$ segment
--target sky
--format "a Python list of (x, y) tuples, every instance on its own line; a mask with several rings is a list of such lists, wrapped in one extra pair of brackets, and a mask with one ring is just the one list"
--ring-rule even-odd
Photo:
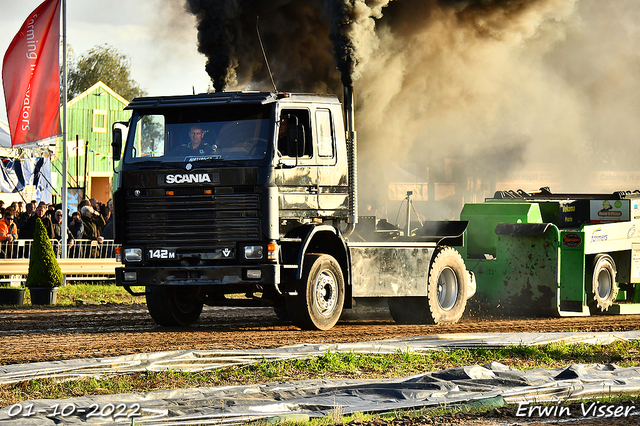
[[(194, 16), (184, 11), (182, 0), (139, 0), (135, 2), (120, 0), (67, 0), (67, 43), (77, 58), (96, 45), (109, 44), (128, 56), (131, 62), (131, 77), (150, 95), (190, 94), (194, 90), (199, 93), (207, 90), (211, 80), (204, 69), (206, 58), (197, 51), (197, 35)], [(29, 15), (43, 0), (0, 0), (0, 51), (3, 57), (12, 40)], [(0, 120), (7, 121), (4, 93), (0, 89)]]

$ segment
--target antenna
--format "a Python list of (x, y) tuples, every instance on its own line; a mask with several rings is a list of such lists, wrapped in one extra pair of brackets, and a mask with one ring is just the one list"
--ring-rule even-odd
[(269, 75), (271, 79), (274, 90), (277, 94), (277, 89), (268, 61), (262, 41), (259, 29), (259, 16), (257, 16), (256, 25), (256, 29), (260, 45), (264, 58)]

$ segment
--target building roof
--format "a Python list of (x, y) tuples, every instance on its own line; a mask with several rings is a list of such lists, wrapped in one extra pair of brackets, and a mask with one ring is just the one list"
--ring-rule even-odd
[[(73, 105), (97, 90), (101, 89), (109, 94), (114, 98), (125, 106), (128, 105), (129, 102), (110, 88), (104, 83), (100, 81), (92, 86), (84, 92), (68, 102), (66, 107), (69, 107)], [(0, 147), (11, 148), (11, 139), (9, 127), (7, 122), (0, 120)]]
[(129, 104), (129, 101), (125, 100), (125, 99), (110, 88), (103, 82), (99, 81), (84, 92), (67, 102), (67, 108), (71, 107), (71, 106), (90, 95), (92, 93), (99, 89), (101, 89), (111, 95), (125, 106)]

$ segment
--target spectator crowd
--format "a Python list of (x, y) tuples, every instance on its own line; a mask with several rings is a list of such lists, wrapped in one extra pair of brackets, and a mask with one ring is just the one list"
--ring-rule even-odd
[(66, 233), (62, 230), (63, 218), (63, 212), (60, 204), (56, 205), (33, 201), (28, 203), (14, 202), (8, 206), (0, 199), (0, 243), (10, 243), (19, 239), (33, 239), (37, 219), (40, 218), (51, 240), (60, 241), (66, 235), (68, 245), (73, 245), (76, 239), (92, 240), (102, 244), (104, 239), (113, 239), (113, 203), (110, 199), (106, 206), (95, 198), (79, 202), (78, 210), (68, 217)]

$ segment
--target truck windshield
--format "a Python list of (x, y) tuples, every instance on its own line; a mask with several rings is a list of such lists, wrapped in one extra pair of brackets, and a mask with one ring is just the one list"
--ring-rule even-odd
[(259, 160), (265, 158), (268, 151), (268, 144), (270, 132), (270, 114), (268, 109), (261, 105), (241, 108), (228, 106), (226, 108), (170, 109), (147, 111), (137, 111), (134, 115), (125, 150), (124, 161), (129, 164), (143, 161), (178, 162), (218, 160)]

